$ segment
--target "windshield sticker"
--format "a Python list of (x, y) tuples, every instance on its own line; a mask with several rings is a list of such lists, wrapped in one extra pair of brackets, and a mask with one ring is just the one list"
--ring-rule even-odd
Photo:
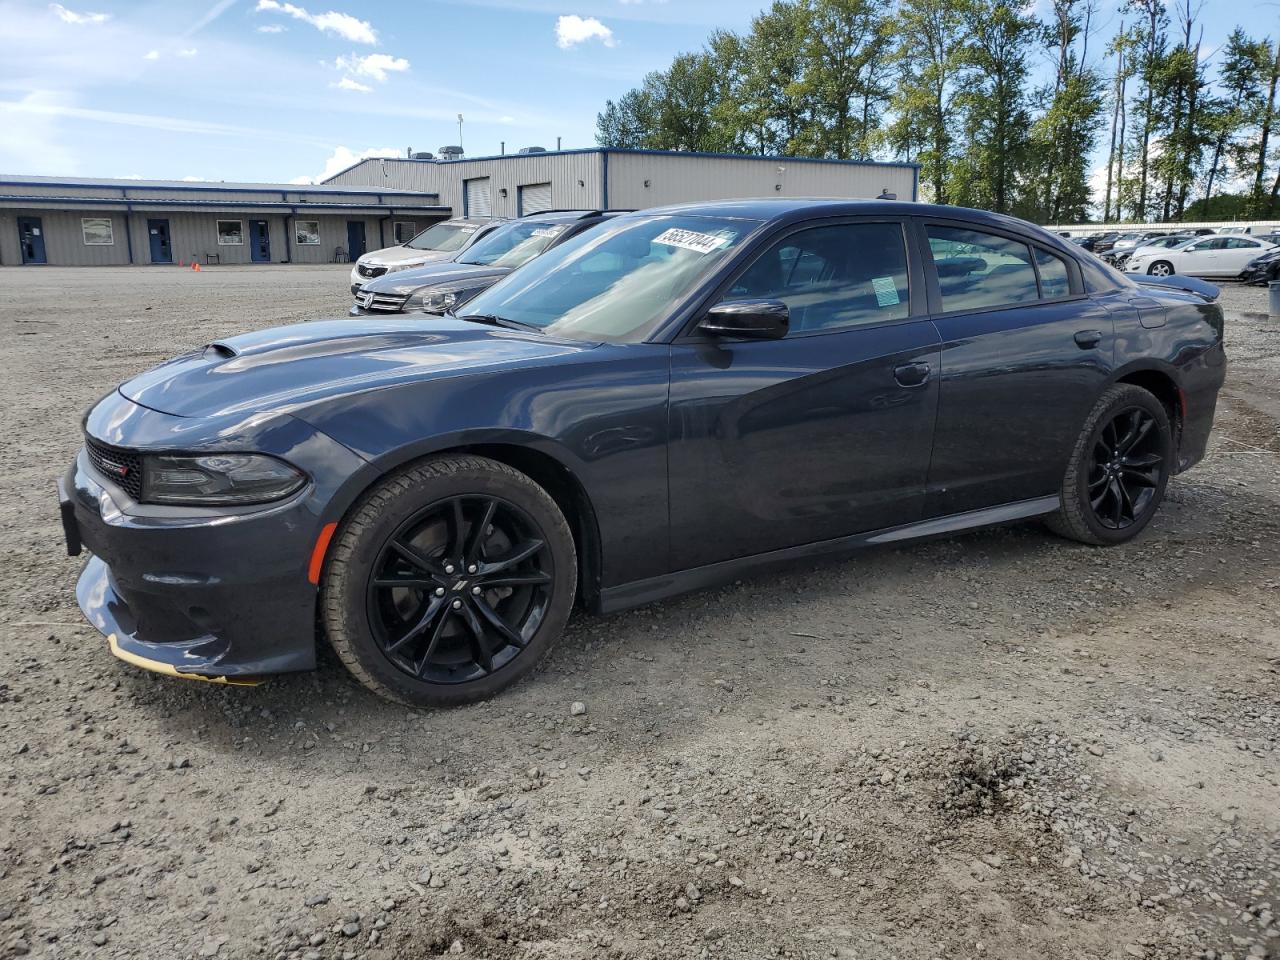
[(470, 234), (475, 232), (479, 228), (475, 226), (464, 226), (459, 228), (459, 232), (465, 234)]
[(901, 303), (897, 288), (893, 279), (888, 277), (877, 277), (872, 279), (872, 284), (876, 297), (878, 306), (883, 307)]
[(699, 253), (709, 253), (727, 244), (726, 238), (677, 228), (671, 228), (654, 238), (652, 242), (692, 250)]
[(537, 228), (531, 232), (531, 237), (553, 237), (559, 234), (563, 229), (563, 227), (556, 226), (554, 227)]

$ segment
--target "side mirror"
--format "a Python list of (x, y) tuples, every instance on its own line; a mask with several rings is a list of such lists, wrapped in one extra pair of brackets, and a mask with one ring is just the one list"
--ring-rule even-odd
[(789, 309), (783, 301), (768, 299), (753, 299), (721, 302), (710, 308), (697, 326), (698, 331), (713, 337), (755, 339), (779, 339), (785, 337), (789, 330)]

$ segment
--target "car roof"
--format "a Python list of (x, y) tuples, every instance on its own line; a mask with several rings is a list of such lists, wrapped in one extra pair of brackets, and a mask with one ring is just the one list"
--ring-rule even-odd
[(474, 225), (479, 226), (502, 221), (508, 218), (496, 217), (487, 217), (465, 216), (463, 217), (456, 217), (440, 222), (445, 223), (461, 225)]

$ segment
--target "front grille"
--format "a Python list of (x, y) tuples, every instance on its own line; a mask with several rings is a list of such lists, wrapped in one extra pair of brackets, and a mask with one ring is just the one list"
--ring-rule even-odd
[(86, 451), (90, 461), (96, 470), (126, 491), (135, 500), (140, 499), (142, 484), (142, 461), (140, 455), (134, 452), (104, 445), (86, 436)]
[(408, 299), (407, 295), (386, 294), (366, 291), (356, 295), (355, 301), (356, 305), (366, 310), (373, 310), (391, 312), (399, 312), (403, 309)]
[(386, 273), (388, 268), (384, 266), (370, 266), (362, 264), (358, 264), (357, 271), (360, 276), (367, 278), (374, 278), (382, 276)]

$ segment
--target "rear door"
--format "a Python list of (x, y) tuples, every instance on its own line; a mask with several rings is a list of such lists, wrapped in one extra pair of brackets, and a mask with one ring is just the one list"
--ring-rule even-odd
[(1225, 248), (1220, 254), (1219, 267), (1221, 276), (1236, 276), (1242, 271), (1248, 263), (1263, 252), (1263, 244), (1251, 238), (1241, 237), (1231, 237), (1226, 240)]
[(47, 262), (41, 217), (18, 217), (17, 222), (22, 260), (22, 264), (43, 264)]
[(931, 311), (942, 341), (939, 406), (925, 512), (930, 518), (1057, 493), (1070, 452), (1095, 399), (1108, 381), (1114, 352), (1113, 322), (1107, 310), (1085, 295), (1078, 267), (1071, 259), (1037, 246), (1015, 233), (942, 220), (922, 222)]
[(669, 463), (673, 569), (680, 569), (915, 521), (921, 514), (937, 401), (938, 334), (928, 319), (918, 259), (911, 267), (903, 221), (849, 219), (793, 229), (772, 242), (721, 289), (720, 300), (778, 299), (790, 307), (791, 331), (783, 340), (708, 339), (692, 333), (672, 344)]
[(249, 220), (250, 248), (252, 262), (271, 262), (269, 221), (265, 220)]

